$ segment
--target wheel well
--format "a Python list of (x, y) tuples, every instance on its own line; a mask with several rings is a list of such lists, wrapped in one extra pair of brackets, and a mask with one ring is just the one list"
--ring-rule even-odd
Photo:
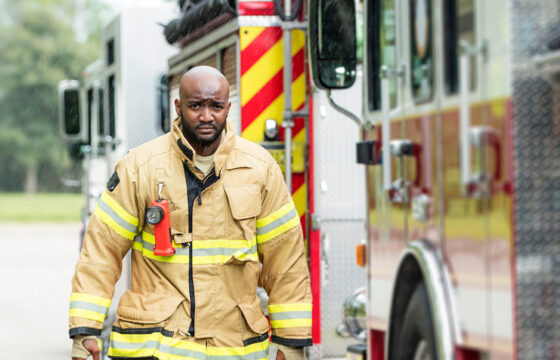
[(389, 355), (393, 349), (400, 344), (393, 343), (399, 336), (405, 313), (411, 297), (418, 284), (424, 280), (422, 271), (417, 261), (413, 255), (408, 254), (402, 261), (397, 275), (395, 279), (394, 292), (393, 290), (390, 318), (388, 351)]

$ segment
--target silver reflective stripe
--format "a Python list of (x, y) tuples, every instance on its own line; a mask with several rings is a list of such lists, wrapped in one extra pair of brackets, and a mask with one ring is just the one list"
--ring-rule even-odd
[(160, 352), (168, 354), (181, 356), (203, 360), (205, 359), (205, 354), (197, 351), (173, 347), (166, 345), (161, 344), (159, 341), (153, 340), (148, 341), (139, 343), (134, 343), (122, 342), (111, 340), (111, 348), (116, 349), (138, 350), (145, 349), (152, 349), (156, 352), (156, 348)]
[(262, 351), (261, 349), (261, 351), (250, 353), (245, 356), (245, 359), (247, 360), (251, 360), (268, 359), (268, 351)]
[(124, 349), (135, 350), (152, 348), (154, 349), (158, 348), (159, 344), (159, 342), (155, 340), (145, 341), (147, 342), (135, 343), (122, 342), (111, 340), (111, 347), (117, 349)]
[(97, 206), (119, 225), (126, 230), (135, 234), (138, 233), (138, 227), (135, 225), (131, 224), (118, 215), (113, 209), (100, 198), (98, 202)]
[(108, 309), (108, 308), (101, 305), (94, 304), (86, 302), (80, 301), (71, 301), (70, 304), (70, 309), (80, 309), (94, 311), (101, 314), (106, 314)]
[(206, 360), (231, 360), (235, 359), (244, 360), (244, 359), (248, 360), (252, 360), (267, 359), (268, 357), (268, 351), (260, 350), (244, 355), (210, 355), (206, 356)]
[(212, 355), (210, 356), (206, 356), (206, 359), (209, 360), (226, 360), (224, 359), (231, 360), (242, 360), (246, 358), (245, 356), (241, 355)]
[(257, 244), (250, 248), (221, 248), (223, 247), (215, 248), (195, 248), (192, 256), (203, 256), (224, 255), (233, 255), (234, 253), (251, 254), (257, 254)]
[(281, 217), (264, 226), (260, 227), (257, 228), (257, 235), (260, 235), (265, 234), (279, 227), (288, 222), (294, 218), (297, 217), (297, 211), (295, 207), (291, 210), (291, 211), (285, 214)]
[(310, 311), (291, 311), (289, 312), (271, 313), (269, 314), (270, 318), (270, 320), (277, 320), (296, 319), (311, 319), (312, 317), (312, 312)]
[(203, 360), (206, 358), (205, 354), (197, 351), (179, 348), (171, 347), (167, 345), (160, 345), (158, 349), (161, 352), (169, 354), (181, 356)]

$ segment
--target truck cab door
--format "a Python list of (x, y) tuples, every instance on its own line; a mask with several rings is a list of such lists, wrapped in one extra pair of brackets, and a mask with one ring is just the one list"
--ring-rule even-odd
[[(457, 324), (460, 337), (457, 341), (458, 348), (475, 348), (489, 350), (492, 339), (492, 306), (491, 252), (490, 217), (492, 186), (501, 175), (499, 155), (501, 147), (498, 133), (493, 128), (489, 117), (493, 100), (489, 90), (492, 84), (489, 62), (488, 43), (490, 21), (496, 21), (490, 16), (488, 2), (470, 0), (466, 1), (446, 1), (443, 8), (444, 38), (443, 72), (445, 99), (457, 105), (450, 107), (454, 110), (442, 112), (441, 129), (443, 196), (443, 256), (447, 261), (454, 292), (458, 319)], [(494, 153), (496, 157), (491, 159), (489, 154)]]
[(399, 10), (402, 2), (394, 0), (376, 0), (365, 3), (366, 27), (364, 34), (364, 76), (365, 98), (364, 109), (365, 119), (363, 139), (376, 144), (375, 159), (376, 166), (367, 166), (366, 177), (368, 200), (368, 286), (376, 292), (368, 290), (368, 320), (374, 329), (384, 331), (388, 330), (392, 288), (400, 252), (405, 248), (407, 236), (406, 217), (408, 198), (404, 166), (410, 147), (402, 141), (404, 133), (402, 92), (405, 72), (401, 60), (403, 52)]

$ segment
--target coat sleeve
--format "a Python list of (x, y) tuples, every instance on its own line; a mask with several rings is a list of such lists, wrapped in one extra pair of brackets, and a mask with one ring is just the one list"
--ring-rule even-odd
[(278, 344), (295, 347), (311, 346), (312, 301), (309, 274), (305, 253), (304, 240), (299, 216), (287, 188), (280, 167), (275, 163), (269, 167), (265, 194), (262, 201), (262, 210), (257, 220), (257, 243), (259, 255), (262, 262), (262, 268), (260, 282), (269, 296), (268, 309), (272, 332), (272, 341)]
[(116, 281), (120, 278), (123, 258), (132, 246), (134, 238), (139, 232), (140, 211), (138, 207), (136, 192), (137, 180), (136, 172), (125, 165), (128, 157), (124, 158), (117, 166), (103, 193), (97, 203), (86, 230), (83, 245), (72, 282), (72, 292), (70, 297), (69, 318), (69, 334), (71, 338), (77, 335), (100, 335), (106, 315), (110, 306)]

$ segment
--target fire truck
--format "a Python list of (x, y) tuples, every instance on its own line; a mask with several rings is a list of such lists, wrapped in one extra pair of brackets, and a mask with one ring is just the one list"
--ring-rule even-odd
[[(354, 265), (354, 247), (365, 240), (365, 169), (354, 161), (355, 155), (354, 145), (359, 139), (360, 133), (358, 125), (347, 124), (344, 115), (336, 111), (335, 101), (343, 102), (350, 111), (358, 112), (362, 105), (360, 83), (332, 96), (311, 86), (307, 58), (307, 4), (302, 1), (263, 1), (203, 0), (199, 1), (178, 1), (180, 15), (165, 25), (164, 34), (168, 42), (179, 48), (178, 53), (169, 58), (167, 76), (169, 121), (176, 117), (173, 102), (179, 95), (180, 80), (185, 72), (194, 66), (205, 65), (214, 67), (223, 72), (229, 82), (231, 107), (227, 120), (233, 124), (237, 134), (267, 148), (282, 168), (299, 215), (305, 236), (313, 297), (313, 347), (308, 350), (308, 359), (344, 358), (346, 349), (354, 340), (339, 335), (348, 335), (344, 327), (340, 327), (342, 318), (342, 305), (346, 297), (365, 282), (365, 275), (362, 269)], [(261, 301), (266, 302), (266, 294), (262, 293)]]
[(357, 63), (362, 65), (363, 107), (359, 120), (362, 140), (356, 144), (357, 160), (366, 170), (367, 241), (357, 247), (357, 261), (366, 268), (365, 288), (356, 292), (346, 303), (347, 322), (352, 332), (364, 342), (348, 348), (348, 358), (367, 359), (560, 359), (560, 206), (560, 26), (560, 2), (553, 0), (487, 0), (371, 0), (358, 4), (362, 7), (363, 56), (357, 59), (355, 2), (351, 0), (320, 0), (308, 2), (309, 53), (314, 85), (328, 91), (349, 87), (357, 78)]

